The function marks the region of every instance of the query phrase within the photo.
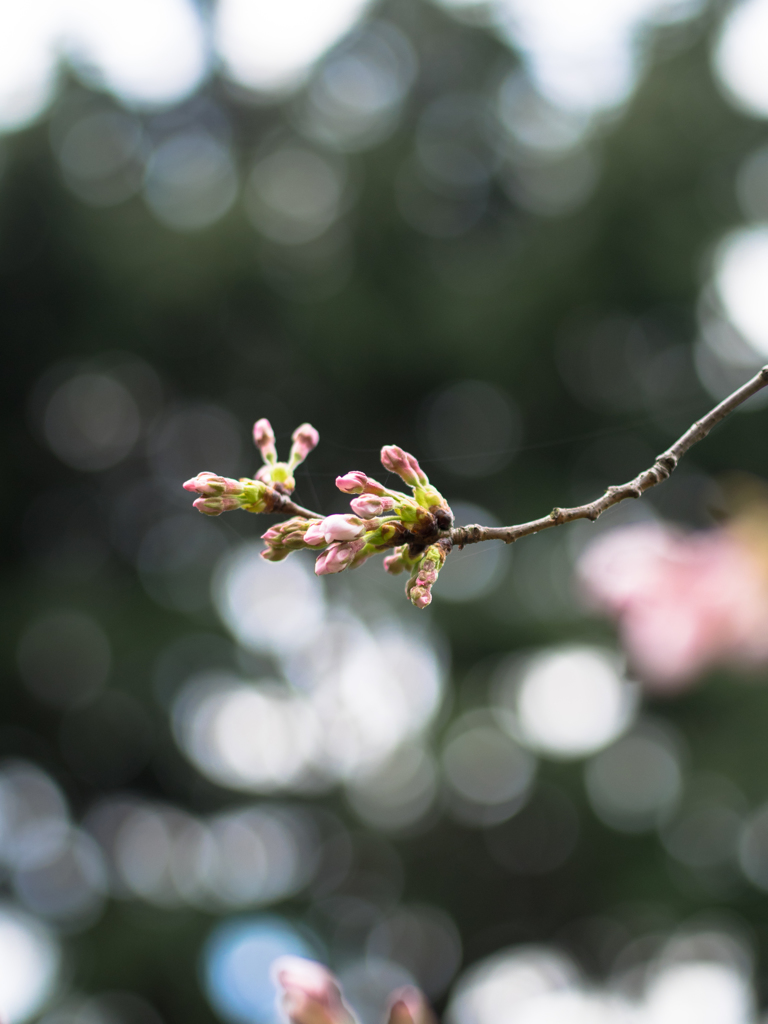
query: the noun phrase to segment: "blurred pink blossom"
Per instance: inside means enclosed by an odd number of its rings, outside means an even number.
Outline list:
[[[577,565],[578,577],[589,598],[600,609],[616,619],[632,667],[649,686],[663,691],[684,688],[710,666],[727,663],[753,666],[768,659],[768,580],[759,562],[733,529],[720,528],[688,534],[660,524],[640,524],[617,529],[591,543]]]
[[[388,1024],[436,1024],[436,1020],[422,992],[414,986],[406,986],[390,994]]]
[[[354,1024],[354,1018],[344,1002],[338,981],[324,966],[314,961],[292,956],[283,956],[274,962],[272,968],[273,977],[284,993],[282,1003],[285,1013],[292,1024]]]

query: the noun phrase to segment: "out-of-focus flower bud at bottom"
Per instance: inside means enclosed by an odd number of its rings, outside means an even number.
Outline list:
[[[437,1024],[436,1019],[423,994],[420,990],[412,986],[407,986],[393,992],[389,1001],[389,1009],[388,1024]]]
[[[593,542],[583,555],[577,569],[583,588],[596,606],[616,619],[633,669],[652,688],[678,690],[710,666],[718,664],[755,665],[768,661],[768,575],[735,523],[731,526],[690,534],[658,524],[644,524],[617,529]],[[764,528],[768,535],[768,517]]]
[[[288,1019],[294,1024],[355,1024],[355,1019],[343,1000],[339,982],[322,964],[294,956],[284,956],[275,961],[272,967],[273,978],[283,991],[282,1007]]]

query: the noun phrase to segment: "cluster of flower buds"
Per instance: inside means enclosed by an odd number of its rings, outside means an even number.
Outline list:
[[[337,488],[351,496],[351,514],[335,514],[321,519],[293,505],[290,509],[301,513],[267,530],[262,537],[266,544],[261,556],[269,561],[281,561],[294,551],[305,549],[318,552],[314,571],[319,575],[333,574],[360,566],[375,553],[392,552],[384,561],[385,570],[394,574],[409,570],[406,594],[415,606],[422,609],[431,603],[433,586],[450,550],[449,532],[454,516],[442,495],[432,486],[415,457],[396,446],[385,446],[380,453],[383,468],[399,476],[411,490],[410,494],[391,489],[357,470],[336,478]],[[318,433],[310,424],[302,424],[294,433],[288,462],[278,462],[274,433],[268,419],[259,419],[254,426],[253,437],[265,463],[253,478],[234,480],[205,471],[184,484],[185,489],[199,494],[193,505],[204,514],[213,515],[239,508],[252,512],[282,511],[295,487],[293,471],[318,444]]]
[[[281,1008],[286,1018],[293,1024],[357,1024],[357,1019],[344,1000],[339,982],[324,966],[316,962],[293,956],[284,956],[273,962],[272,973],[276,986],[282,991]],[[434,1016],[423,994],[412,985],[392,992],[388,1001],[387,1024],[436,1024]]]
[[[253,434],[254,443],[261,453],[264,465],[256,474],[257,480],[272,484],[279,484],[284,491],[291,493],[295,489],[296,483],[292,472],[303,462],[319,442],[319,433],[308,423],[301,424],[292,434],[292,445],[287,462],[278,462],[274,434],[269,420],[263,418],[254,423]]]
[[[261,452],[264,463],[254,478],[242,478],[236,480],[205,471],[184,483],[183,488],[200,496],[192,503],[201,513],[213,516],[239,508],[252,513],[270,512],[280,509],[280,495],[289,495],[295,488],[294,470],[317,445],[319,438],[318,432],[308,423],[300,425],[292,435],[292,443],[288,463],[278,462],[273,429],[267,419],[260,419],[253,427],[254,442]]]
[[[184,489],[201,495],[192,504],[203,514],[214,516],[239,508],[255,513],[269,511],[271,488],[261,481],[245,478],[238,480],[220,476],[206,471],[187,481],[183,485]]]

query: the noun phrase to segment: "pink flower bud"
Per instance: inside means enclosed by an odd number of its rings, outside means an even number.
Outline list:
[[[199,511],[204,514],[213,516],[239,508],[241,503],[235,498],[218,495],[207,497],[199,497],[193,502],[193,506]]]
[[[422,992],[413,986],[406,986],[393,992],[389,999],[389,1009],[388,1024],[436,1024],[435,1018]]]
[[[385,571],[392,575],[396,575],[404,571],[407,567],[406,562],[404,557],[405,547],[400,547],[392,554],[383,558],[383,566]]]
[[[240,494],[243,490],[243,484],[239,481],[217,475],[205,470],[183,484],[184,489],[205,496],[210,496],[224,494]]]
[[[379,495],[386,495],[390,493],[382,484],[360,471],[351,471],[344,475],[336,478],[336,485],[342,492],[350,494],[358,494],[365,493]]]
[[[354,513],[364,519],[370,519],[384,514],[393,510],[395,506],[395,499],[385,496],[381,497],[370,494],[364,494],[350,502],[350,507]]]
[[[336,514],[326,518],[322,524],[326,542],[331,543],[337,541],[352,541],[360,537],[365,531],[365,526],[359,518],[351,515]]]
[[[283,1008],[292,1024],[354,1024],[354,1018],[343,1000],[339,984],[333,975],[320,963],[293,956],[284,956],[275,961],[272,967],[272,974],[275,981],[283,990]]]
[[[310,546],[326,545],[326,538],[324,530],[324,520],[314,520],[307,529],[304,538],[306,544]]]
[[[307,422],[297,427],[293,433],[292,438],[293,443],[290,454],[289,462],[292,467],[299,465],[317,445],[319,441],[319,432]]]
[[[338,489],[347,494],[361,494],[365,489],[368,479],[365,473],[358,471],[350,471],[344,475],[336,478],[336,485]]]
[[[315,564],[315,574],[320,575],[338,573],[349,567],[365,546],[365,541],[361,539],[343,543],[333,543],[322,553],[318,557]]]
[[[439,572],[445,562],[447,551],[443,543],[437,542],[427,548],[421,561],[414,569],[411,576],[406,584],[406,594],[415,607],[422,609],[431,604],[432,596],[431,590],[438,577]]]
[[[428,479],[421,469],[418,462],[414,457],[397,446],[393,445],[383,447],[381,451],[381,463],[389,471],[397,474],[408,484],[413,487],[428,484]]]
[[[253,431],[254,444],[258,447],[265,462],[272,462],[276,461],[277,455],[275,445],[275,436],[269,420],[265,418],[261,418],[254,424]]]

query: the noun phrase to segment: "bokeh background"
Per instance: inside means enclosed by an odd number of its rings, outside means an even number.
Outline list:
[[[267,415],[285,452],[294,426],[309,419],[322,442],[298,473],[298,500],[327,514],[347,508],[333,478],[354,468],[376,475],[380,445],[394,442],[415,453],[463,522],[514,523],[590,497],[640,471],[689,424],[768,357],[768,3],[691,0],[214,0],[1,0],[0,14],[0,306],[4,456],[0,812],[0,1014],[6,1024],[271,1024],[276,1018],[268,962],[281,951],[317,956],[339,973],[363,1024],[376,1024],[390,988],[414,979],[454,1024],[570,1023],[632,1021],[747,1024],[768,1007],[768,677],[715,671],[681,694],[647,693],[627,669],[614,628],[590,612],[574,583],[573,564],[595,534],[644,517],[706,528],[721,514],[724,474],[768,475],[765,416],[759,395],[689,456],[669,483],[604,517],[523,540],[511,550],[488,544],[452,554],[428,611],[416,612],[377,563],[321,581],[301,554],[275,566],[258,559],[262,517],[199,517],[180,483],[202,469],[238,476],[258,467],[249,428]]]

